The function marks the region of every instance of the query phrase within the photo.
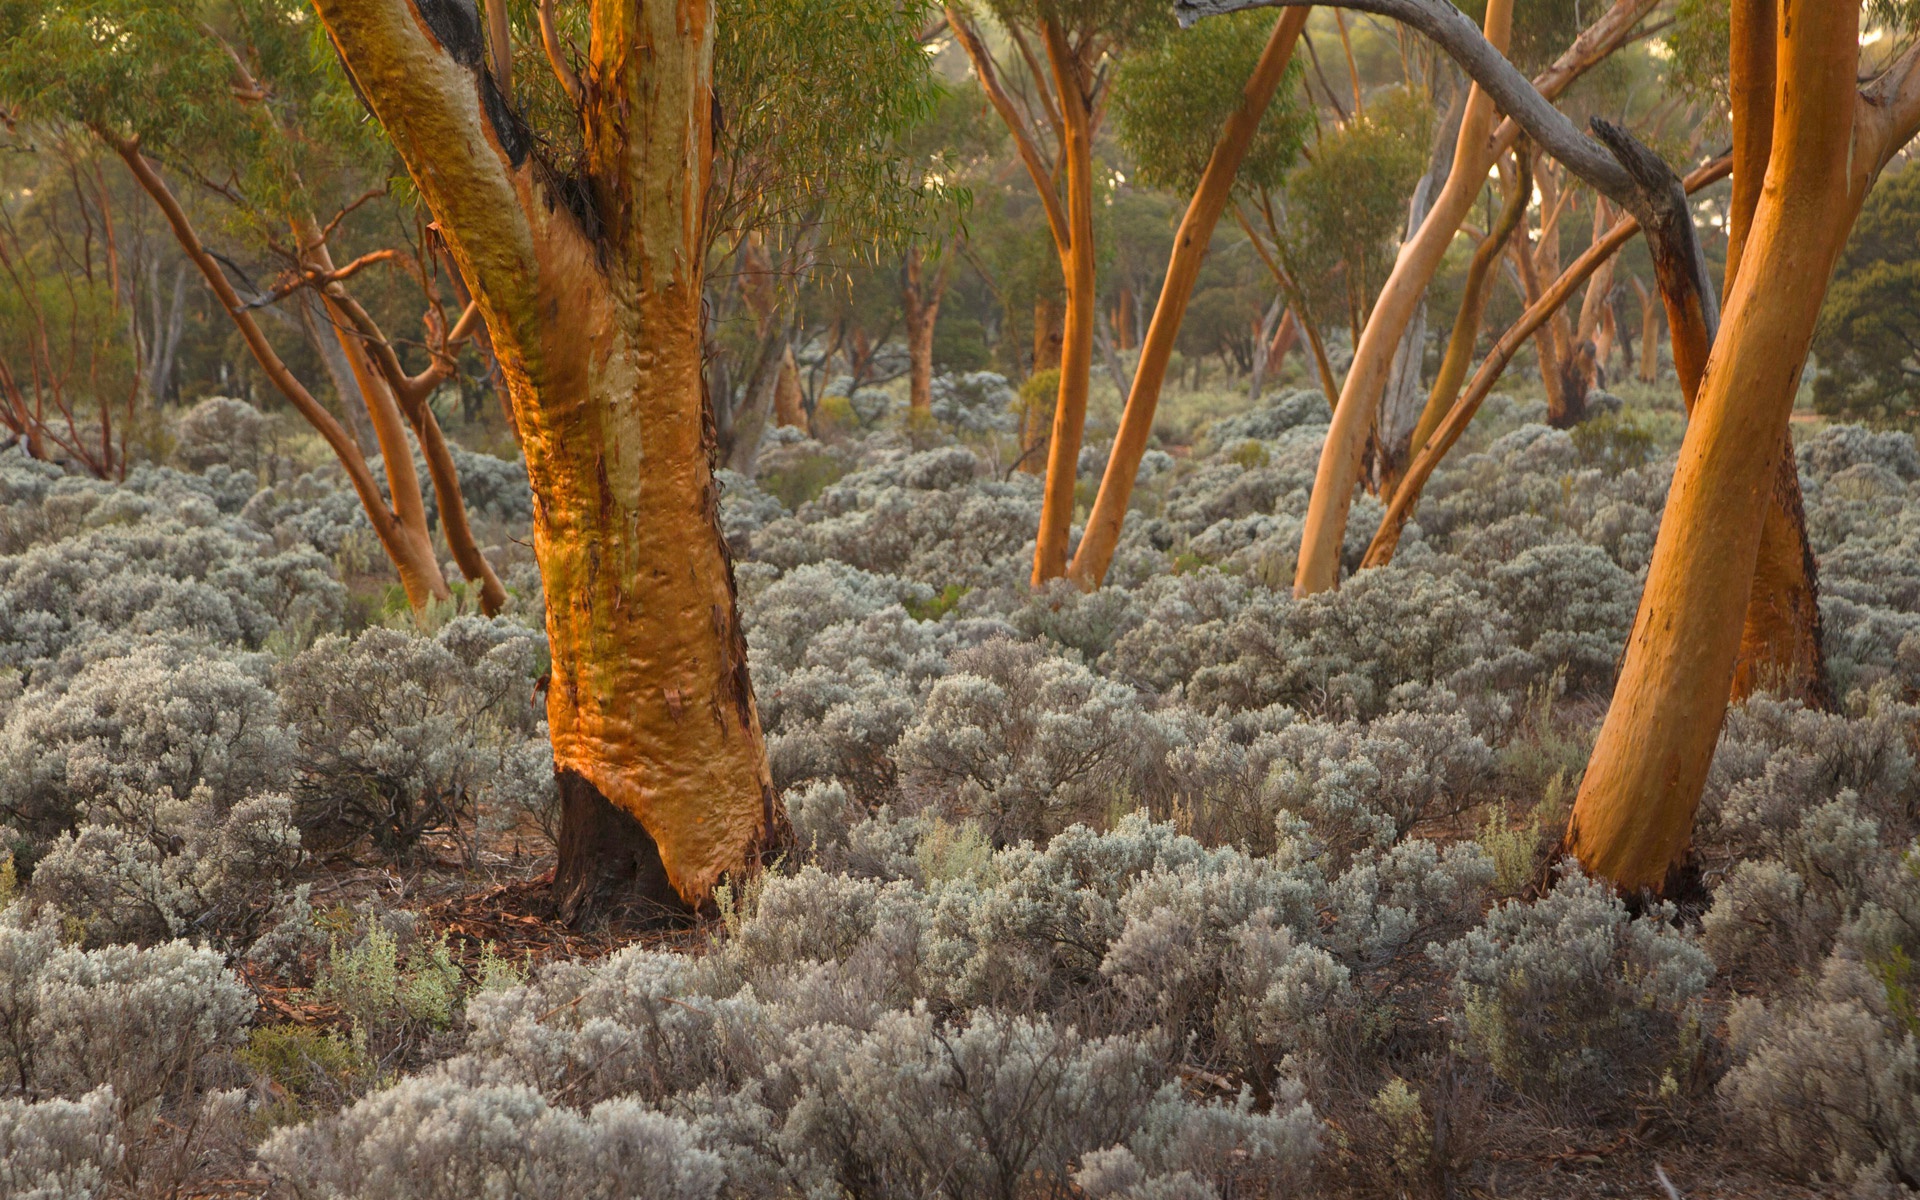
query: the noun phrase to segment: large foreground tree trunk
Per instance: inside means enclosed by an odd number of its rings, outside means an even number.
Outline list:
[[[1686,857],[1696,808],[1723,721],[1760,547],[1797,385],[1834,262],[1887,152],[1886,106],[1856,103],[1860,5],[1837,1],[1820,5],[1796,4],[1777,32],[1779,74],[1770,167],[1683,445],[1618,685],[1575,804],[1565,844],[1586,870],[1629,890],[1660,890]]]
[[[1793,697],[1815,707],[1830,707],[1832,699],[1826,676],[1816,566],[1808,540],[1794,447],[1790,438],[1783,441],[1757,560],[1755,583],[1746,614],[1730,697],[1736,703],[1763,689]],[[1730,24],[1733,174],[1724,293],[1730,297],[1759,204],[1771,155],[1776,94],[1778,24],[1773,0],[1733,0]]]
[[[535,496],[534,539],[545,585],[552,666],[547,706],[555,758],[570,795],[556,890],[572,916],[607,898],[604,878],[646,874],[608,860],[638,855],[639,836],[582,835],[581,820],[611,821],[580,789],[589,789],[645,829],[672,892],[690,906],[704,902],[722,875],[751,866],[782,826],[751,689],[710,462],[715,437],[701,379],[703,202],[711,166],[711,10],[698,0],[598,0],[583,94],[587,179],[580,190],[557,185],[483,67],[476,13],[459,0],[315,0],[315,6],[357,85],[398,150],[483,313],[510,394]]]

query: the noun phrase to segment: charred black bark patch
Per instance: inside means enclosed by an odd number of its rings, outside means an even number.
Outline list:
[[[532,149],[532,137],[530,127],[512,109],[489,73],[481,72],[479,78],[482,99],[486,117],[514,169],[524,164]]]
[[[481,19],[476,5],[469,0],[415,0],[416,10],[432,35],[455,61],[469,68],[478,68],[484,60],[484,40]]]

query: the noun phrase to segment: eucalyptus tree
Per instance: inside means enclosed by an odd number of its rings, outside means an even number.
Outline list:
[[[336,265],[330,246],[367,232],[365,205],[385,198],[385,148],[352,116],[358,107],[322,45],[313,40],[306,11],[288,0],[207,0],[183,5],[152,0],[10,0],[0,10],[0,92],[19,121],[86,132],[117,155],[159,211],[273,385],[320,435],[339,461],[415,609],[451,596],[433,542],[408,430],[423,452],[448,548],[489,612],[499,608],[506,596],[470,530],[449,447],[427,400],[457,369],[457,355],[477,316],[451,317],[427,244],[379,245]],[[364,447],[286,364],[255,316],[265,306],[310,295],[317,298],[345,369],[336,384],[343,405],[364,405],[388,486],[382,496]],[[425,304],[426,362],[410,373],[397,346],[347,285],[366,271],[397,266],[415,279]],[[243,241],[280,265],[280,281],[260,288],[228,265],[233,259],[210,244],[189,209],[213,207],[219,237]],[[187,181],[193,193],[184,197],[168,179]]]
[[[702,380],[707,269],[716,239],[750,230],[787,236],[828,218],[845,189],[886,192],[888,117],[918,111],[926,80],[917,13],[886,1],[783,0],[715,7],[644,0],[599,0],[563,15],[544,4],[531,24],[491,0],[486,21],[468,0],[314,0],[320,23],[425,204],[479,308],[506,381],[535,496],[534,537],[546,591],[551,670],[546,706],[563,801],[556,894],[569,916],[646,897],[665,903],[702,904],[723,875],[748,868],[782,836],[785,820],[773,789],[738,617],[730,560],[718,526],[714,415]],[[513,70],[538,53],[548,69]]]
[[[1123,51],[1169,33],[1172,21],[1162,0],[989,0],[988,6],[1020,58],[1028,88],[1023,95],[1010,90],[976,20],[957,2],[947,5],[948,21],[991,104],[1007,126],[1044,209],[1064,285],[1065,307],[1058,386],[1032,577],[1035,586],[1066,574],[1071,524],[1075,507],[1075,475],[1084,427],[1097,316],[1095,276],[1093,141],[1107,105],[1112,61]]]
[[[1451,5],[1435,0],[1344,0],[1343,6],[1391,14],[1434,38],[1557,160],[1631,213],[1649,238],[1684,385],[1695,398],[1616,690],[1583,779],[1563,845],[1586,869],[1628,891],[1663,891],[1688,857],[1693,821],[1753,619],[1752,602],[1771,603],[1793,577],[1775,574],[1765,540],[1785,499],[1780,484],[1789,419],[1830,276],[1861,207],[1886,165],[1920,132],[1920,41],[1897,39],[1892,56],[1862,63],[1862,14],[1908,26],[1914,5],[1843,0],[1814,8],[1787,0],[1748,0],[1732,41],[1750,43],[1732,54],[1733,92],[1768,131],[1736,134],[1734,172],[1766,181],[1734,190],[1752,197],[1722,324],[1682,183],[1665,163],[1618,127],[1595,120],[1596,141],[1575,130]],[[1795,575],[1811,573],[1810,555],[1801,553]]]
[[[1160,41],[1122,61],[1115,101],[1121,137],[1145,183],[1192,195],[1178,232],[1103,478],[1069,573],[1083,588],[1098,587],[1110,565],[1153,422],[1167,367],[1215,228],[1238,184],[1266,190],[1278,186],[1296,159],[1311,117],[1298,102],[1300,71],[1289,62],[1309,10],[1301,9],[1274,20],[1255,13],[1228,17]]]

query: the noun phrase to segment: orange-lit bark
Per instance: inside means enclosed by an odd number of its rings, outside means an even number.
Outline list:
[[[1072,518],[1074,514],[1076,473],[1088,398],[1096,314],[1092,158],[1093,115],[1088,106],[1093,82],[1086,77],[1088,66],[1069,44],[1063,29],[1051,19],[1042,22],[1047,62],[1054,81],[1060,120],[1065,182],[1066,240],[1057,243],[1066,290],[1058,399],[1055,404],[1032,579],[1035,587],[1066,574]]]
[[[1178,332],[1215,228],[1231,196],[1232,186],[1256,131],[1286,71],[1295,44],[1312,9],[1290,9],[1278,19],[1237,106],[1222,129],[1177,232],[1166,276],[1142,349],[1111,454],[1069,574],[1084,589],[1096,588],[1103,580],[1117,546],[1138,468],[1150,436],[1158,401]]]
[[[1364,570],[1391,562],[1404,527],[1428,479],[1465,430],[1515,354],[1601,265],[1641,231],[1638,221],[1630,217],[1618,222],[1563,272],[1498,340],[1469,384],[1420,449],[1391,500],[1360,567]],[[1726,177],[1732,164],[1724,157],[1691,173],[1683,183],[1688,194]]]
[[[1357,344],[1322,451],[1303,526],[1294,587],[1297,597],[1332,589],[1338,582],[1340,551],[1352,497],[1394,355],[1435,271],[1482,188],[1496,156],[1490,137],[1495,109],[1491,100],[1476,84],[1470,92],[1449,175],[1420,229],[1401,248],[1392,271],[1379,292]],[[1513,0],[1488,0],[1484,28],[1488,42],[1501,51],[1507,46]]]
[[[1889,128],[1886,108],[1856,100],[1860,4],[1838,1],[1820,5],[1796,4],[1777,30],[1778,83],[1770,166],[1682,448],[1619,682],[1578,795],[1564,844],[1587,871],[1629,891],[1661,891],[1687,854],[1695,812],[1724,717],[1769,504],[1797,386],[1833,265],[1896,132],[1903,145],[1913,127]]]
[[[1404,278],[1405,288],[1388,281],[1398,293],[1397,303],[1384,309],[1377,302],[1358,345],[1368,347],[1369,359],[1357,358],[1338,403],[1310,502],[1295,582],[1296,593],[1325,590],[1337,584],[1338,561],[1353,491],[1391,360],[1407,321],[1465,214],[1436,204],[1416,238],[1404,246],[1393,273]],[[1656,0],[1616,0],[1533,85],[1542,97],[1552,100],[1626,41]],[[1492,164],[1515,145],[1522,131],[1511,117],[1501,122],[1484,144],[1473,149],[1482,181]],[[1425,266],[1426,276],[1415,288],[1407,256],[1414,249]],[[1453,175],[1465,179],[1461,155],[1457,150]],[[1384,322],[1376,337],[1373,324]]]
[[[657,883],[688,904],[703,903],[724,873],[750,868],[783,823],[765,760],[709,461],[715,436],[701,381],[703,201],[711,167],[711,10],[700,0],[595,3],[583,114],[589,213],[579,215],[534,166],[526,132],[488,98],[476,48],[446,42],[411,0],[316,0],[315,6],[361,92],[398,150],[479,304],[510,391],[535,497],[534,538],[545,585],[552,666],[547,709],[565,809],[555,886],[564,911],[579,912]]]
[[[1491,294],[1493,273],[1513,234],[1523,220],[1532,195],[1531,159],[1523,150],[1500,215],[1470,261],[1460,304],[1444,358],[1408,445],[1417,455],[1454,403],[1467,376]],[[1383,498],[1390,502],[1406,472],[1396,472],[1382,490]]]
[[[930,276],[925,272],[920,248],[916,245],[909,248],[904,269],[902,296],[909,356],[910,414],[918,420],[931,420],[931,388],[934,331],[947,283],[952,256],[945,254]]]
[[[1733,677],[1731,700],[1738,703],[1762,688],[1796,698],[1817,708],[1829,705],[1818,598],[1817,570],[1807,535],[1795,453],[1790,438],[1783,442],[1763,529],[1754,580]],[[1776,83],[1777,23],[1773,0],[1733,0],[1730,25],[1733,167],[1725,290],[1730,296],[1757,210],[1771,153]]]

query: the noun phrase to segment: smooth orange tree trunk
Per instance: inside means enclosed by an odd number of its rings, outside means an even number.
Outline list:
[[[1832,699],[1826,678],[1816,567],[1808,538],[1795,453],[1790,437],[1783,442],[1766,517],[1730,695],[1736,704],[1762,689],[1796,698],[1815,707],[1829,707]],[[1733,0],[1730,17],[1730,81],[1734,161],[1724,293],[1730,296],[1758,206],[1771,153],[1776,95],[1777,0]]]
[[[1797,386],[1831,271],[1883,156],[1855,118],[1860,4],[1835,0],[1818,5],[1796,3],[1777,31],[1779,72],[1770,166],[1687,431],[1616,691],[1578,795],[1564,844],[1585,869],[1628,891],[1661,890],[1687,855],[1695,812],[1725,713],[1765,521]]]
[[[1093,240],[1092,115],[1085,100],[1092,89],[1082,75],[1084,68],[1059,25],[1050,20],[1042,22],[1048,65],[1053,75],[1060,112],[1065,181],[1066,239],[1057,242],[1065,290],[1059,390],[1053,417],[1032,580],[1035,587],[1066,574],[1072,518],[1074,514],[1076,473],[1087,407],[1096,318],[1095,251]]]
[[[1296,597],[1329,590],[1338,584],[1341,547],[1352,497],[1396,350],[1436,270],[1483,186],[1496,155],[1490,138],[1495,110],[1491,99],[1475,84],[1469,95],[1449,175],[1420,229],[1401,248],[1392,271],[1376,299],[1357,344],[1321,454],[1303,528],[1294,587]],[[1488,0],[1484,29],[1489,44],[1504,52],[1510,31],[1512,0]]]
[[[1177,231],[1165,279],[1147,333],[1107,466],[1068,574],[1084,589],[1092,590],[1102,583],[1116,549],[1140,462],[1146,450],[1165,377],[1184,314],[1208,250],[1212,235],[1231,197],[1233,185],[1257,128],[1286,72],[1295,45],[1312,9],[1295,7],[1280,16],[1243,91],[1241,102],[1225,123]]]
[[[931,388],[933,360],[933,337],[947,282],[950,256],[944,256],[930,276],[926,272],[919,247],[915,245],[908,248],[903,274],[902,298],[909,355],[910,417],[920,421],[931,421]]]
[[[549,191],[552,174],[536,165],[528,132],[513,116],[483,69],[479,41],[459,6],[415,0],[314,0],[318,13],[361,93],[395,145],[482,311],[510,396],[534,491],[534,543],[543,573],[552,664],[547,711],[564,804],[555,891],[569,916],[636,898],[701,904],[724,874],[751,868],[782,826],[751,688],[710,463],[715,434],[701,379],[703,204],[712,158],[712,10],[701,0],[599,0],[593,5],[583,118],[585,195]]]

